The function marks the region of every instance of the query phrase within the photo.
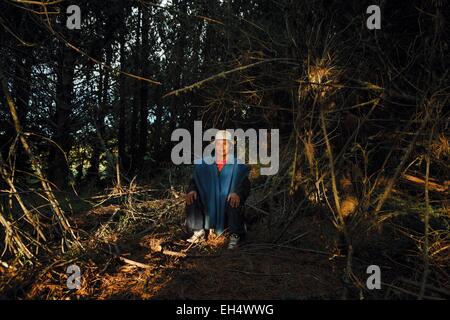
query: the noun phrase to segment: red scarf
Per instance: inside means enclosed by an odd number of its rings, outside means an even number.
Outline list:
[[[220,172],[226,163],[226,157],[225,157],[221,160],[216,161],[216,165],[219,172]]]

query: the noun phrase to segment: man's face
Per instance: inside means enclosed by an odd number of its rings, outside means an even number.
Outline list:
[[[225,139],[217,139],[219,140],[215,140],[215,145],[216,155],[218,158],[226,156],[228,154],[230,147],[230,141],[229,141]]]

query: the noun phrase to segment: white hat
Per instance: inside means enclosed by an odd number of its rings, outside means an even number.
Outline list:
[[[226,140],[233,141],[231,133],[225,130],[218,130],[215,136],[215,140]]]

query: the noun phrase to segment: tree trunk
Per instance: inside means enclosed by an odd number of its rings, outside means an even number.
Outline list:
[[[147,146],[148,134],[148,106],[149,84],[144,81],[140,81],[140,120],[139,143],[139,148],[137,153],[137,157],[136,162],[137,168],[141,168]],[[143,77],[149,77],[149,61],[148,57],[149,47],[149,18],[148,10],[143,10],[142,21],[142,43],[140,53],[141,62]]]
[[[118,156],[121,168],[125,169],[124,168],[128,169],[128,164],[126,152],[125,148],[126,144],[126,135],[125,126],[126,122],[125,115],[126,101],[125,96],[126,90],[125,86],[126,84],[124,75],[119,75],[119,98],[118,121],[118,133],[117,137],[118,145]],[[125,25],[120,34],[120,40],[119,38],[120,46],[120,66],[123,72],[125,65]]]
[[[140,87],[135,84],[140,84],[135,82],[134,83],[135,89],[133,95],[133,103],[130,128],[130,139],[131,167],[130,169],[133,175],[136,171],[137,166],[138,150],[138,146],[135,142],[139,140],[138,133],[138,128],[137,128],[139,116],[140,106],[140,100],[141,96]],[[142,11],[139,7],[137,22],[136,31],[136,42],[138,47],[141,40],[141,23]],[[134,70],[137,75],[141,74],[140,58],[140,54],[135,54],[135,60],[134,58],[135,66]]]
[[[50,181],[54,182],[58,187],[63,188],[67,185],[69,173],[69,167],[66,160],[66,156],[71,147],[72,142],[70,135],[70,117],[72,109],[72,97],[73,83],[75,64],[75,54],[71,48],[63,46],[58,54],[57,62],[56,109],[55,113],[53,117],[53,121],[55,126],[52,139],[57,146],[51,146],[49,157],[49,177]]]

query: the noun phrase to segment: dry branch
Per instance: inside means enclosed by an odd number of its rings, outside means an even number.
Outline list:
[[[56,215],[58,223],[63,234],[63,239],[66,241],[65,235],[69,234],[70,239],[78,243],[77,237],[74,233],[54,194],[50,184],[46,178],[37,157],[34,154],[26,138],[21,126],[15,105],[9,93],[8,87],[5,79],[2,79],[2,85],[4,94],[6,98],[9,109],[17,134],[25,152],[31,161],[32,167],[40,181],[40,183],[55,215]]]

